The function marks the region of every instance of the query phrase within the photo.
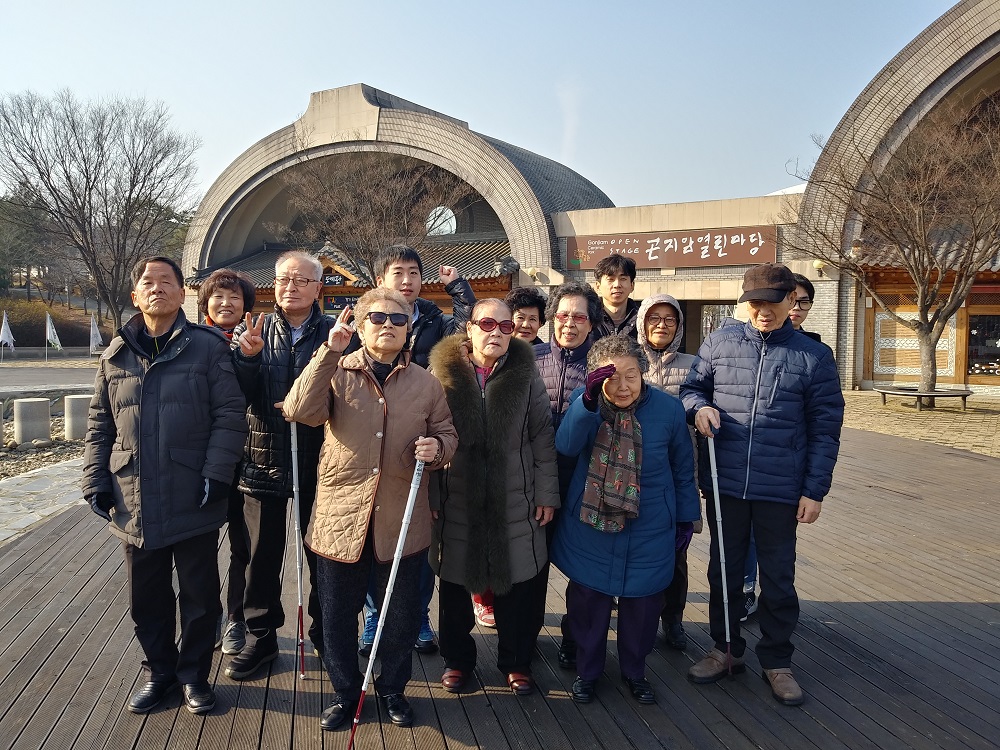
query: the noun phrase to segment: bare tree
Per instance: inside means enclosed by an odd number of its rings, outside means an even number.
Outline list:
[[[897,147],[873,152],[864,147],[863,123],[858,123],[836,150],[841,156],[823,163],[822,174],[794,173],[809,182],[818,203],[829,210],[812,213],[813,221],[798,219],[786,208],[780,221],[796,225],[785,245],[795,253],[819,259],[853,277],[896,322],[914,331],[919,344],[921,365],[920,390],[934,390],[937,382],[936,346],[948,323],[967,298],[977,273],[989,266],[1000,250],[1000,108],[997,101],[989,98],[971,110],[956,104],[941,104],[911,130],[897,135]],[[879,266],[904,270],[912,281],[917,311],[915,318],[900,316],[887,304],[874,285],[871,271]],[[830,221],[829,215],[847,217],[845,222]]]
[[[111,311],[117,328],[129,298],[131,268],[140,258],[160,252],[175,230],[177,214],[191,208],[195,167],[193,156],[199,144],[195,137],[173,131],[165,105],[140,99],[114,98],[101,101],[80,102],[66,89],[49,98],[28,92],[0,97],[0,180],[10,192],[9,200],[18,208],[37,212],[44,218],[45,230],[55,240],[75,248],[92,276],[99,297]]]
[[[289,205],[296,217],[290,226],[269,223],[265,226],[282,240],[300,244],[329,243],[339,249],[374,279],[374,259],[386,247],[400,242],[417,248],[431,235],[443,233],[448,223],[457,221],[478,196],[475,190],[457,176],[439,167],[405,156],[360,150],[317,159],[303,159],[293,167],[284,171],[280,178],[289,197]]]

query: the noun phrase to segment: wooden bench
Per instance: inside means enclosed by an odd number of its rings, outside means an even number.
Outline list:
[[[922,411],[922,398],[949,398],[954,397],[961,398],[962,409],[966,411],[967,398],[973,394],[972,390],[956,389],[938,389],[931,391],[922,391],[915,387],[873,387],[873,390],[881,394],[882,406],[886,405],[886,395],[903,396],[912,396],[916,398],[917,411]]]

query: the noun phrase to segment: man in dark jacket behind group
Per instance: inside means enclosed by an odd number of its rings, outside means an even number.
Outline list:
[[[83,493],[96,513],[110,522],[112,533],[123,541],[130,598],[130,611],[144,656],[143,666],[147,681],[129,700],[128,709],[136,714],[151,711],[181,681],[188,710],[204,714],[215,706],[215,696],[209,681],[216,624],[221,613],[217,552],[219,530],[226,520],[229,489],[246,437],[245,401],[236,380],[227,339],[217,331],[188,322],[180,308],[184,298],[183,275],[175,262],[163,256],[138,262],[132,273],[132,303],[141,311],[122,327],[101,358],[90,408],[85,448]],[[172,571],[175,566],[180,592],[181,639],[178,649]]]
[[[791,672],[792,637],[800,612],[794,581],[797,523],[812,523],[819,517],[823,499],[829,491],[838,452],[845,403],[831,349],[796,332],[787,316],[795,301],[796,280],[786,267],[777,263],[752,267],[744,276],[742,301],[748,304],[749,322],[725,327],[710,334],[701,346],[697,360],[680,392],[689,417],[703,436],[716,434],[719,491],[725,549],[727,586],[731,602],[738,603],[730,609],[731,654],[727,655],[721,569],[713,499],[707,499],[708,524],[712,534],[709,570],[710,596],[710,633],[716,646],[688,671],[690,680],[710,684],[731,671],[744,672],[745,639],[740,636],[743,574],[752,523],[761,575],[761,593],[758,613],[761,637],[755,650],[775,699],[787,705],[799,705],[804,697]],[[701,491],[712,487],[702,455]]]
[[[241,324],[234,331],[236,373],[248,403],[247,418],[250,430],[238,488],[244,493],[244,512],[251,545],[243,607],[248,633],[245,647],[230,663],[225,672],[232,679],[243,680],[278,656],[277,629],[284,625],[284,611],[281,604],[281,576],[285,547],[287,506],[292,490],[291,424],[284,420],[280,407],[292,384],[325,340],[336,320],[322,313],[317,300],[322,288],[322,266],[316,258],[304,251],[291,251],[278,257],[275,268],[275,311],[252,320],[252,325]],[[323,428],[296,424],[299,474],[300,521],[302,530],[307,527],[315,497],[319,454],[323,439]],[[305,549],[311,586],[307,609],[311,619],[309,635],[317,651],[322,651],[322,624],[315,580],[315,554]]]

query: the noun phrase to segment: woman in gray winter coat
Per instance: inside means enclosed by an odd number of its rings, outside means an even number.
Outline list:
[[[439,577],[439,646],[446,665],[441,684],[451,693],[462,690],[476,664],[473,603],[469,595],[491,589],[498,640],[497,664],[515,695],[527,695],[535,689],[530,666],[538,634],[543,623],[548,557],[545,529],[559,504],[556,457],[549,399],[529,344],[512,337],[514,329],[510,307],[499,299],[479,301],[466,328],[467,334],[445,338],[431,351],[430,366],[443,385],[459,439],[458,449],[430,499],[435,520],[430,555],[431,566]]]
[[[664,294],[656,294],[645,299],[640,306],[637,317],[638,340],[650,363],[649,370],[643,375],[646,382],[678,398],[680,385],[684,382],[697,357],[679,351],[683,340],[684,318],[680,305],[674,297]],[[672,648],[682,650],[686,648],[687,640],[682,622],[688,589],[687,549],[676,552],[674,574],[670,584],[664,592],[664,605],[661,616],[666,644]],[[694,525],[695,533],[701,533],[703,524],[700,518]],[[695,443],[695,466],[697,461],[697,443]],[[696,468],[692,465],[692,472],[696,474]],[[694,429],[690,428],[694,441]]]

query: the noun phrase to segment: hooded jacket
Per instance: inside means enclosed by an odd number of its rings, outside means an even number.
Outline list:
[[[647,382],[675,396],[679,396],[680,385],[686,380],[689,371],[696,359],[694,355],[678,352],[683,342],[684,324],[684,316],[676,299],[667,294],[656,294],[644,300],[639,307],[637,318],[637,331],[638,341],[650,361],[650,370],[643,376]],[[663,350],[654,349],[649,343],[645,331],[645,319],[653,305],[669,304],[675,311],[678,321],[675,336],[669,345]]]
[[[698,409],[712,405],[720,411],[721,428],[714,438],[717,456],[719,492],[723,495],[750,500],[778,501],[797,505],[802,495],[820,502],[828,494],[838,453],[845,404],[832,351],[827,346],[797,332],[788,319],[781,328],[763,335],[750,322],[726,326],[709,334],[701,346],[697,360],[679,393],[692,423]],[[703,460],[700,473],[701,488],[711,487],[708,469]]]
[[[110,530],[124,542],[154,550],[220,528],[226,519],[227,503],[216,501],[200,507],[207,479],[230,484],[246,437],[245,402],[234,373],[229,346],[224,336],[215,330],[188,322],[181,310],[164,349],[152,361],[139,346],[138,335],[145,325],[140,313],[124,324],[101,357],[89,412],[84,461],[83,494],[113,493],[115,501]]]
[[[534,517],[538,506],[559,507],[555,446],[548,397],[529,344],[511,337],[508,352],[498,361],[481,389],[473,367],[460,348],[465,336],[461,334],[443,339],[431,353],[431,368],[444,387],[459,439],[459,447],[449,467],[440,475],[431,493],[431,507],[439,511],[430,554],[431,567],[443,579],[479,593],[488,588],[501,595],[510,591],[512,585],[535,577],[548,561],[545,530]]]
[[[405,354],[380,386],[363,351],[342,356],[323,344],[288,393],[282,410],[294,421],[325,430],[316,499],[304,538],[306,545],[320,556],[350,564],[359,560],[368,531],[372,527],[375,557],[380,563],[393,560],[415,465],[414,441],[421,436],[438,438],[442,450],[436,463],[427,464],[402,552],[405,557],[426,550],[430,543],[430,513],[428,503],[429,471],[444,466],[455,452],[458,440],[443,391],[437,380],[424,369],[410,364]]]

